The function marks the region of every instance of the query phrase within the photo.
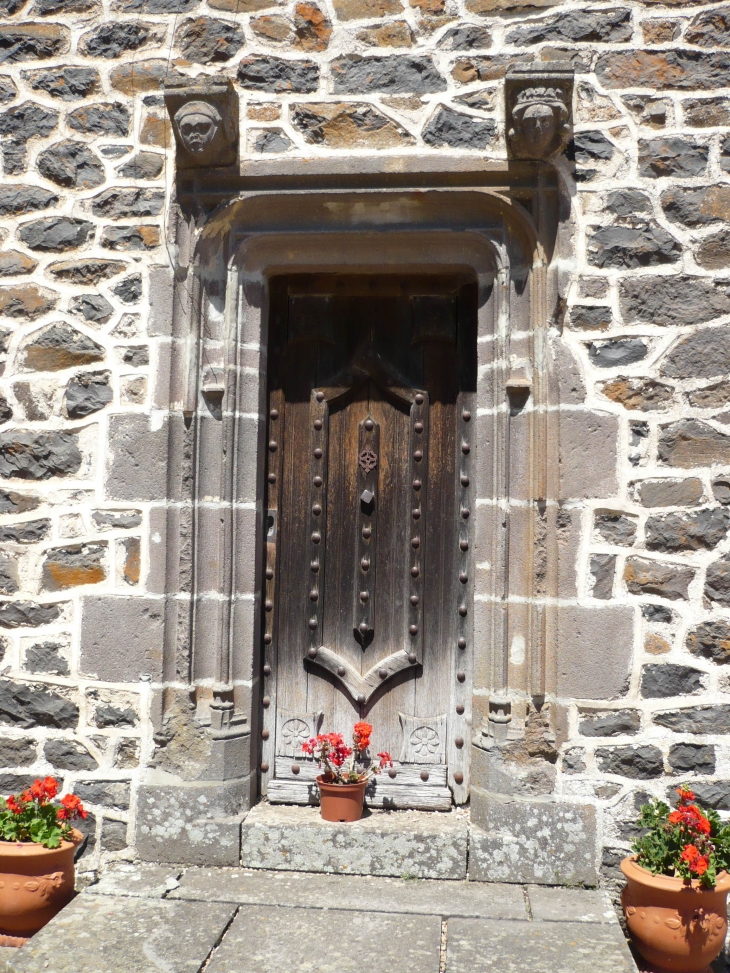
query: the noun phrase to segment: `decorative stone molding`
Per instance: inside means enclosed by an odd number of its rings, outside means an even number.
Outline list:
[[[166,88],[164,98],[171,119],[177,146],[176,168],[181,169],[219,167],[231,166],[237,161],[239,132],[238,113],[238,98],[230,80],[226,82],[192,86],[180,85]]]
[[[572,103],[574,71],[568,63],[557,62],[536,69],[534,65],[517,65],[508,72],[505,83],[505,96],[507,128],[507,145],[509,157],[517,159],[547,160],[563,151],[572,135]]]

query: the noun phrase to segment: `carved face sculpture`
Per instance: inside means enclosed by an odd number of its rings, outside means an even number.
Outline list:
[[[556,120],[553,108],[545,104],[533,104],[525,110],[522,119],[522,133],[525,144],[536,157],[540,158],[547,154],[550,148],[556,132]]]
[[[175,114],[175,121],[182,143],[191,154],[198,155],[204,154],[215,138],[222,125],[222,118],[216,108],[204,102],[197,101],[186,104]]]

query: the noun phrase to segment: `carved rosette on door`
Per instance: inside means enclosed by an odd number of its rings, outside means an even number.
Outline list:
[[[425,505],[428,444],[428,395],[423,391],[399,390],[410,397],[410,487],[412,495],[412,530],[410,534],[408,632],[404,646],[378,662],[363,675],[333,648],[320,644],[324,607],[323,591],[326,560],[326,518],[328,443],[328,403],[325,391],[314,390],[310,402],[311,430],[311,579],[307,608],[308,646],[306,660],[330,672],[360,707],[364,707],[383,684],[397,672],[422,664],[422,535],[425,528]],[[354,518],[358,532],[358,557],[354,590],[354,636],[365,650],[375,634],[373,628],[376,566],[375,562],[378,484],[378,458],[379,428],[371,416],[360,424],[357,457],[353,458],[359,467],[358,500],[359,510]]]

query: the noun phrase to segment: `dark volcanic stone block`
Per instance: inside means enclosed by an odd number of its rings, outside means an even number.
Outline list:
[[[70,188],[88,189],[101,185],[105,180],[105,170],[97,157],[85,143],[67,140],[55,144],[40,154],[37,163],[40,173],[58,185]]]
[[[700,691],[705,687],[706,675],[701,671],[685,665],[665,663],[663,664],[650,664],[643,667],[641,682],[641,694],[645,699],[658,698],[666,698],[681,695],[685,695]]]
[[[588,347],[590,361],[598,367],[607,368],[622,367],[644,359],[649,351],[646,343],[640,339],[630,338],[623,338],[597,342],[591,342]]]
[[[641,746],[607,747],[596,749],[596,760],[601,770],[606,773],[610,773],[634,779],[650,779],[662,776],[664,772],[663,761],[661,752],[656,746],[645,745]]]
[[[730,662],[730,623],[722,619],[717,619],[704,622],[689,631],[685,642],[687,650],[693,655],[709,659],[719,664],[725,664]]]
[[[691,512],[673,513],[650,517],[647,521],[645,529],[646,545],[649,550],[679,551],[704,550],[712,549],[723,540],[730,524],[730,511],[714,508]]]
[[[710,279],[679,275],[675,276],[636,276],[620,281],[619,288],[621,310],[626,324],[638,321],[662,326],[687,325],[703,323],[730,312],[730,293]]]
[[[6,628],[13,629],[21,627],[31,627],[49,624],[57,619],[61,613],[61,607],[57,604],[48,604],[42,605],[31,602],[17,602],[0,604],[0,626]]]
[[[603,226],[594,228],[588,238],[588,248],[589,262],[594,266],[613,269],[632,269],[673,263],[680,259],[682,252],[681,244],[665,228],[653,223],[646,223],[641,225],[631,226]]]
[[[94,224],[84,220],[66,217],[48,217],[23,224],[18,231],[18,237],[32,249],[44,252],[60,252],[80,247],[88,242],[94,231]]]
[[[725,435],[706,423],[693,419],[685,419],[660,427],[658,442],[658,457],[660,462],[672,467],[693,468],[730,463],[730,436]]]
[[[623,710],[589,711],[580,711],[579,733],[583,736],[592,737],[606,737],[622,735],[634,735],[639,731],[641,723],[641,715],[638,710],[624,709]]]
[[[682,733],[705,734],[725,734],[730,733],[730,705],[706,705],[692,707],[653,714],[653,722],[658,725]]]
[[[59,729],[74,729],[78,723],[79,713],[78,707],[62,695],[49,689],[17,682],[7,679],[0,679],[0,722],[28,729],[35,727],[45,727]]]
[[[97,761],[83,745],[75,741],[63,739],[48,740],[44,745],[44,756],[56,769],[74,771],[95,770],[98,765]]]
[[[431,58],[402,55],[395,55],[383,57],[365,57],[355,54],[348,54],[334,60],[331,65],[335,92],[362,94],[383,91],[391,94],[400,93],[415,93],[422,94],[446,90],[446,81],[437,70]]]
[[[425,143],[432,146],[448,145],[454,148],[483,149],[493,140],[496,134],[496,124],[491,120],[481,119],[441,106],[432,116],[423,129],[422,136]]]
[[[319,84],[319,67],[315,62],[304,60],[295,60],[258,55],[245,58],[239,64],[237,75],[238,81],[244,88],[279,93],[291,92],[310,93],[317,91]]]
[[[668,758],[669,765],[673,773],[680,774],[690,773],[715,774],[715,746],[689,743],[679,743],[671,746]]]
[[[76,434],[70,432],[12,430],[0,433],[0,476],[7,478],[14,477],[33,480],[41,480],[56,476],[62,476],[77,472],[80,467],[82,458],[78,447]]]
[[[99,90],[101,83],[99,72],[94,68],[63,66],[63,67],[24,72],[23,77],[34,90],[42,92],[65,101],[70,101],[88,97]]]
[[[22,360],[25,368],[35,371],[55,371],[94,363],[102,360],[106,354],[103,347],[81,332],[65,323],[58,323],[33,336],[31,342],[22,348]]]

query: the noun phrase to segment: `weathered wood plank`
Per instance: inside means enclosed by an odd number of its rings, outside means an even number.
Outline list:
[[[452,807],[451,791],[445,787],[431,787],[423,784],[419,787],[414,785],[379,787],[377,781],[366,790],[365,804],[369,807],[380,807],[394,809],[413,809],[439,811],[449,811]],[[319,804],[318,788],[313,781],[283,780],[276,779],[269,782],[268,800],[272,803],[306,804],[315,805]]]
[[[380,788],[410,785],[440,787],[446,786],[447,778],[447,768],[445,764],[424,766],[395,763],[392,769],[397,775],[392,779],[386,771],[377,778]],[[285,756],[276,756],[275,775],[277,779],[287,779],[305,781],[313,781],[320,772],[316,762],[304,759],[295,759]],[[424,781],[421,777],[422,772],[428,773],[428,780]],[[298,773],[292,772],[292,766],[298,767]]]

